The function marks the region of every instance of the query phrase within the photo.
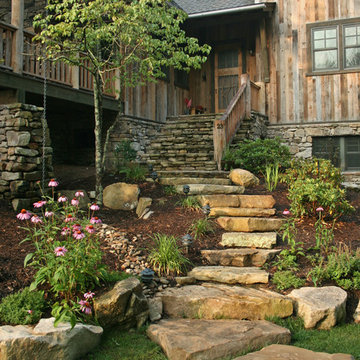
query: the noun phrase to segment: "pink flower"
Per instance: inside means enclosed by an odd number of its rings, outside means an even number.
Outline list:
[[[59,203],[64,202],[66,202],[68,200],[67,197],[62,195],[62,196],[59,197],[58,200]]]
[[[64,221],[67,222],[75,221],[76,220],[75,217],[74,217],[70,214],[68,214],[65,219]]]
[[[45,217],[51,217],[55,214],[51,211],[46,211],[45,213]]]
[[[86,229],[87,232],[91,234],[96,232],[96,231],[93,225],[87,225],[85,229]]]
[[[85,300],[80,300],[79,302],[80,306],[80,310],[86,314],[86,315],[90,315],[92,312],[91,307],[89,302]]]
[[[291,212],[287,209],[285,209],[282,214],[287,216],[291,214]]]
[[[75,198],[74,197],[71,201],[71,205],[76,206],[80,205],[79,204],[79,200]]]
[[[32,216],[31,221],[32,222],[35,224],[40,223],[42,223],[42,221],[37,215],[33,215],[35,216]]]
[[[23,209],[22,209],[18,215],[17,213],[17,218],[20,220],[26,220],[30,219],[31,215],[27,210]]]
[[[48,184],[49,187],[56,187],[60,184],[56,181],[55,180],[55,179],[51,179],[49,183]]]
[[[79,230],[80,231],[77,231],[73,233],[73,237],[78,240],[79,240],[85,237],[85,234],[83,233]]]
[[[27,313],[31,315],[33,311],[31,310],[27,310]]]
[[[84,192],[82,191],[77,191],[75,194],[76,197],[84,197]]]
[[[81,225],[77,223],[78,224],[74,224],[73,227],[72,225],[73,231],[77,231],[81,230],[82,226]]]
[[[56,247],[54,251],[56,256],[65,256],[65,255],[68,250],[63,246],[59,247]]]
[[[92,299],[95,295],[95,293],[90,291],[86,293],[85,292],[84,297],[86,299]]]
[[[38,201],[34,203],[33,204],[34,207],[36,208],[40,208],[47,203],[46,202],[45,200],[41,200],[39,201]]]
[[[318,207],[316,210],[316,212],[322,212],[325,210],[321,207]]]
[[[90,223],[93,224],[102,223],[101,219],[100,219],[97,217],[93,217],[90,219]]]
[[[95,203],[90,206],[90,210],[95,211],[101,210],[100,209],[100,207]]]
[[[61,235],[65,236],[70,234],[71,229],[68,227],[63,227],[61,233]]]

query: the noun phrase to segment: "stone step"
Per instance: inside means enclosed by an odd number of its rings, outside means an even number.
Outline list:
[[[267,272],[256,267],[244,267],[222,266],[200,266],[192,269],[187,275],[201,281],[213,281],[221,283],[230,284],[240,284],[247,285],[261,283],[268,283],[269,275]]]
[[[201,253],[202,257],[211,265],[231,266],[240,267],[248,267],[253,266],[260,267],[271,260],[282,251],[279,249],[270,250],[258,249],[227,249],[225,250],[202,250]]]
[[[168,178],[161,177],[159,181],[163,185],[182,185],[189,184],[187,185],[196,184],[203,184],[222,185],[230,185],[231,183],[232,182],[228,179],[216,178],[186,178],[178,178],[174,177]]]
[[[256,233],[240,232],[232,232],[228,233],[222,233],[222,239],[220,243],[222,246],[229,247],[243,247],[262,248],[269,249],[276,245],[277,236],[276,232],[265,232],[261,233],[261,232]]]
[[[222,185],[200,184],[191,184],[190,189],[189,195],[210,194],[225,194],[223,193],[232,194],[242,194],[245,190],[245,188],[241,186]],[[183,186],[179,185],[178,184],[175,188],[176,192],[180,194],[183,193]]]
[[[272,195],[210,195],[204,196],[199,196],[199,200],[202,205],[208,204],[212,207],[230,207],[253,208],[272,208],[275,204],[275,200]]]
[[[156,295],[162,298],[164,313],[170,317],[174,318],[217,319],[237,319],[258,320],[270,317],[277,316],[282,318],[291,316],[293,312],[293,303],[291,299],[277,293],[266,290],[257,289],[238,286],[232,286],[221,284],[205,283],[201,285],[188,285],[178,288],[167,288]]]
[[[211,208],[210,215],[210,216],[215,217],[223,216],[246,217],[256,217],[271,216],[275,215],[276,209],[251,208],[247,208],[225,207],[213,207],[215,208]]]
[[[178,178],[178,177],[185,178],[216,178],[227,179],[230,172],[226,171],[216,171],[218,170],[211,171],[191,170],[187,171],[183,170],[184,171],[158,171],[158,174],[160,178],[169,178],[173,177]]]
[[[267,218],[245,217],[220,217],[216,219],[217,222],[224,230],[232,232],[266,232],[275,231],[279,230],[285,221],[284,219],[272,218]]]
[[[156,324],[152,324],[147,330],[147,334],[151,340],[160,345],[169,360],[199,360],[203,359],[210,360],[222,359],[226,358],[233,357],[242,352],[254,350],[272,343],[277,343],[286,344],[290,343],[291,335],[289,330],[266,321],[213,320],[189,319],[165,319]]]

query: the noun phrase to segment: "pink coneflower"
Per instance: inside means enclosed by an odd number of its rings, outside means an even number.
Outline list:
[[[77,231],[81,230],[82,226],[81,225],[77,223],[78,224],[74,224],[73,227],[72,225],[73,231]]]
[[[282,214],[287,216],[291,214],[291,212],[287,209],[285,209]]]
[[[102,223],[101,219],[100,219],[97,217],[93,217],[90,219],[90,223],[92,224],[95,224]]]
[[[70,234],[71,230],[69,227],[63,227],[61,233],[61,235],[65,236]]]
[[[65,256],[65,255],[68,250],[63,246],[59,247],[56,247],[54,251],[56,256]]]
[[[68,214],[65,219],[64,221],[67,222],[71,222],[76,220],[75,217],[74,217],[70,214]]]
[[[33,311],[31,310],[27,310],[27,313],[31,315]]]
[[[86,293],[84,293],[84,298],[87,299],[92,299],[95,295],[95,293],[90,291]]]
[[[84,192],[82,191],[77,191],[75,194],[76,197],[84,197]]]
[[[83,233],[79,230],[80,231],[77,231],[73,233],[73,237],[78,240],[79,240],[85,237],[85,234]]]
[[[101,210],[100,209],[100,207],[95,203],[90,206],[90,210],[95,211]]]
[[[92,312],[91,307],[89,302],[85,300],[80,300],[79,302],[80,306],[80,310],[86,314],[86,315],[90,315]]]
[[[52,211],[45,211],[45,217],[52,217],[54,214]]]
[[[54,179],[51,179],[49,183],[48,184],[49,187],[56,187],[60,184]]]
[[[325,210],[321,207],[318,207],[316,210],[316,212],[322,212]]]
[[[68,200],[66,196],[62,195],[58,198],[58,202],[60,202],[58,203],[65,202]]]
[[[45,200],[42,200],[38,201],[34,203],[33,204],[34,207],[36,208],[40,208],[46,204],[47,202]]]
[[[32,222],[35,224],[40,223],[42,223],[42,221],[37,215],[33,215],[35,216],[32,216],[31,221]]]
[[[87,225],[85,229],[86,229],[87,232],[91,234],[96,232],[96,231],[93,225]]]
[[[79,200],[75,198],[74,197],[71,201],[71,205],[76,206],[80,205],[79,204]]]
[[[20,220],[26,220],[30,219],[31,215],[27,210],[23,209],[22,209],[18,215],[17,213],[17,218]]]

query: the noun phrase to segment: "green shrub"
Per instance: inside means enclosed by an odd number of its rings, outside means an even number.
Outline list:
[[[44,291],[30,291],[29,287],[23,288],[23,290],[3,298],[0,304],[0,319],[5,322],[15,325],[22,324],[20,325],[32,324],[37,323],[40,319],[45,307]]]
[[[226,149],[223,159],[224,167],[227,171],[233,168],[242,168],[257,174],[265,173],[267,165],[273,165],[277,164],[281,167],[286,168],[289,164],[291,157],[288,147],[282,144],[281,143],[279,138],[274,139],[258,139],[254,141],[250,140],[245,140],[241,143],[239,143],[235,149]]]
[[[206,234],[210,233],[214,233],[214,227],[212,222],[206,218],[202,219],[200,219],[192,223],[189,229],[189,230],[192,234],[195,240],[202,237]]]
[[[285,290],[292,287],[297,288],[301,287],[305,284],[305,280],[300,278],[291,271],[287,270],[288,271],[278,271],[274,273],[272,281],[276,286],[278,290]]]
[[[145,181],[148,170],[144,167],[136,163],[127,163],[127,164],[123,166],[118,169],[119,174],[124,174],[127,181],[135,181]]]
[[[175,195],[176,194],[176,190],[174,186],[170,185],[168,186],[164,186],[163,191],[164,189],[164,194],[167,196]]]
[[[193,196],[186,196],[176,203],[184,208],[185,208],[193,210],[198,211],[201,209],[201,205],[197,197]]]
[[[136,158],[136,152],[131,146],[131,142],[128,140],[124,140],[120,142],[120,143],[116,145],[114,150],[116,161],[118,166],[122,164],[130,162],[135,160]]]
[[[166,273],[167,275],[172,274],[180,274],[185,267],[190,263],[188,259],[183,256],[177,243],[177,239],[173,236],[169,236],[164,234],[155,234],[153,237],[155,244],[154,248],[150,250],[148,258],[149,263],[154,267],[158,274]]]

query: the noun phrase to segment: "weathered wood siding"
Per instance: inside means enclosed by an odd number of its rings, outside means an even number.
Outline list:
[[[269,48],[270,72],[270,81],[266,86],[268,116],[271,123],[302,123],[335,121],[360,120],[360,72],[342,74],[307,76],[308,68],[308,62],[309,40],[307,39],[306,24],[323,21],[360,17],[360,0],[277,0],[277,5],[271,19],[267,19],[267,33]]]

